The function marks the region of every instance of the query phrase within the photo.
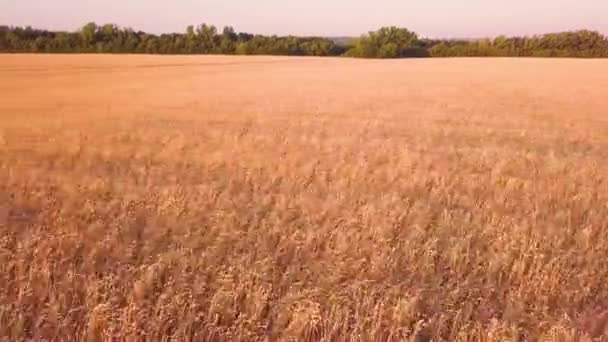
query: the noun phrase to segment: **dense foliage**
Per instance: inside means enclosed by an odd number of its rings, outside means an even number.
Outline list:
[[[329,39],[314,37],[301,37],[289,36],[285,37],[254,35],[245,33],[236,33],[232,27],[226,27],[220,32],[213,26],[203,24],[196,27],[190,25],[183,34],[178,33],[155,35],[110,24],[99,26],[94,23],[89,23],[77,32],[54,32],[34,29],[29,27],[19,28],[0,27],[0,51],[10,52],[83,53],[139,53],[162,54],[245,54],[322,56],[343,54],[344,50]]]
[[[318,37],[274,36],[255,35],[246,33],[238,33],[231,27],[225,27],[221,32],[214,26],[203,24],[195,27],[190,25],[184,33],[177,33],[156,35],[108,24],[100,26],[94,23],[89,23],[76,32],[55,32],[30,28],[0,26],[0,52],[90,53],[139,53],[162,54],[231,54],[254,55],[344,56],[372,58],[486,56],[574,57],[608,57],[608,38],[597,32],[587,30],[573,31],[526,37],[510,37],[500,36],[493,39],[465,40],[430,40],[420,39],[417,34],[406,29],[395,27],[385,27],[347,42]]]
[[[467,41],[443,41],[436,44],[430,49],[431,55],[435,57],[464,56],[517,56],[540,57],[608,57],[608,38],[595,31],[580,30],[575,31],[556,33],[551,33],[538,36],[524,37],[511,37],[499,36],[492,40],[486,39]]]
[[[347,56],[369,58],[389,58],[412,57],[420,57],[427,56],[428,54],[417,34],[408,30],[395,27],[385,27],[363,36],[356,41],[346,53]]]

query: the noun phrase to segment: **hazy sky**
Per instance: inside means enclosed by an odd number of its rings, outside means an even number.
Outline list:
[[[108,22],[156,33],[165,32],[182,32],[188,24],[209,23],[217,26],[232,25],[238,31],[269,34],[330,35],[357,35],[384,25],[394,25],[406,27],[426,37],[472,37],[493,36],[501,33],[510,34],[530,34],[581,28],[589,28],[608,34],[608,0],[197,0],[0,0],[0,25],[29,25],[41,28],[69,30],[74,30],[89,21],[104,23]]]

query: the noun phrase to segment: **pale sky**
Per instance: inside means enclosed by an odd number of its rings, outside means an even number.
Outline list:
[[[62,30],[75,30],[86,22],[111,23],[155,33],[170,32],[183,32],[188,24],[210,23],[217,26],[232,25],[238,31],[267,34],[287,34],[333,36],[355,36],[386,25],[406,27],[425,37],[441,38],[494,36],[500,34],[514,35],[531,34],[586,28],[608,34],[608,0],[274,0],[0,0],[0,25],[29,25],[39,28]]]

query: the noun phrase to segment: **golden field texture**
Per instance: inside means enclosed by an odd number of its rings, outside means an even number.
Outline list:
[[[608,61],[553,59],[433,59],[384,61],[323,58],[2,55],[0,59],[0,340],[93,341],[139,340],[244,341],[475,341],[580,341],[602,340],[608,332]]]

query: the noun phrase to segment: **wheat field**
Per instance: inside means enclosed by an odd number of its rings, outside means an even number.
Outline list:
[[[589,341],[606,339],[608,327],[608,61],[555,59],[426,59],[383,61],[337,58],[0,55],[0,340],[5,341],[404,341]]]

